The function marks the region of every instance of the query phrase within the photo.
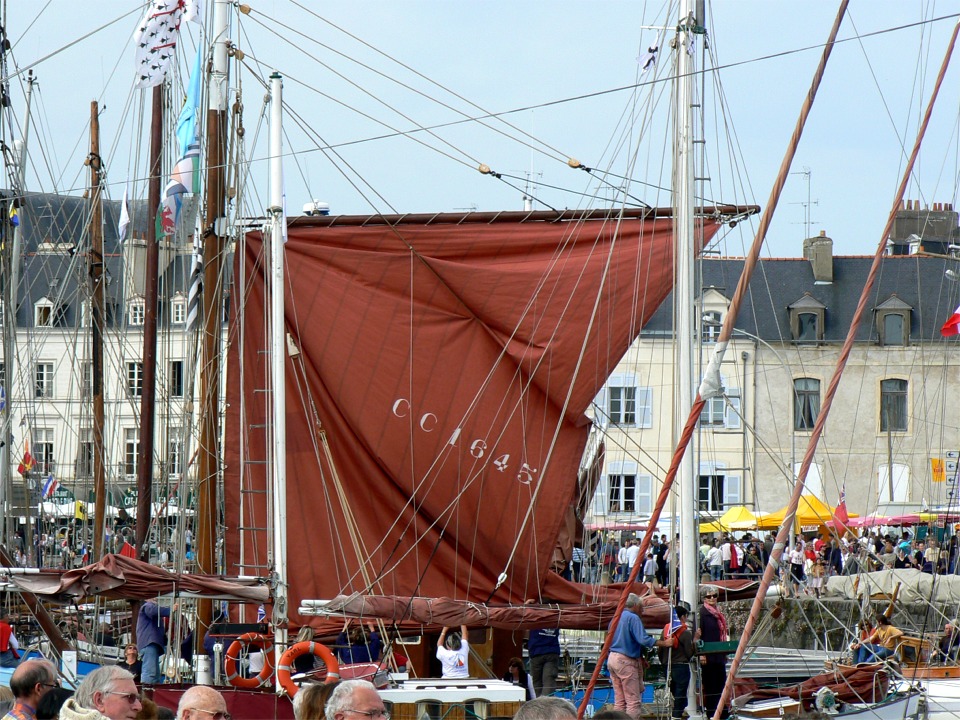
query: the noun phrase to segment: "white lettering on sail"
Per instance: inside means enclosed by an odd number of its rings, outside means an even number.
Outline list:
[[[394,404],[392,409],[394,414],[398,417],[405,417],[407,414],[406,410],[410,409],[410,405],[409,401],[403,398],[401,398],[396,400]],[[404,409],[403,413],[400,409]]]
[[[473,441],[470,447],[470,454],[475,458],[482,458],[485,452],[487,446],[486,442],[482,439],[477,439]]]
[[[420,420],[420,428],[426,432],[431,432],[436,427],[437,421],[437,417],[435,414],[428,412],[423,415]]]
[[[461,428],[456,428],[448,442],[448,445],[452,446],[456,446],[458,440],[461,432]]]
[[[509,453],[502,455],[495,460],[494,460],[493,464],[498,471],[503,472],[507,469],[509,462],[510,457]]]
[[[534,475],[538,472],[538,469],[530,467],[528,463],[522,463],[520,471],[518,472],[517,479],[520,483],[530,485],[534,479]]]

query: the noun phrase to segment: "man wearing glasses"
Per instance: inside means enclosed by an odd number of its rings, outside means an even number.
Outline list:
[[[204,686],[194,686],[187,690],[182,696],[178,707],[177,720],[232,720],[226,709],[226,702],[221,693],[210,687]]]
[[[60,720],[134,720],[142,707],[138,690],[131,672],[116,666],[105,666],[92,671],[82,681],[78,687],[75,696],[67,700],[61,709],[59,716]]]
[[[52,687],[56,687],[57,674],[53,665],[46,660],[32,659],[23,661],[12,674],[10,682],[10,688],[16,699],[15,705],[1,720],[33,720],[35,716],[35,710],[41,697],[47,693]]]
[[[373,684],[364,680],[347,680],[339,684],[330,696],[325,709],[325,716],[327,720],[390,720],[390,713],[386,711],[384,703],[377,692]]]

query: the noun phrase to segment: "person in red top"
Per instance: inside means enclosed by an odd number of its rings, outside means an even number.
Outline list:
[[[17,667],[19,663],[19,645],[13,631],[9,614],[4,613],[0,618],[0,667]]]

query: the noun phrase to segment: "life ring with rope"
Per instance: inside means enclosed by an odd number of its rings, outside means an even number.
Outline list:
[[[248,689],[254,689],[269,683],[274,671],[273,660],[273,645],[272,638],[258,633],[247,633],[237,638],[229,647],[225,656],[225,670],[227,682],[234,687]],[[239,658],[243,649],[250,646],[260,648],[264,659],[263,667],[257,676],[245,678],[240,675],[238,669]]]
[[[300,688],[292,681],[292,673],[294,669],[294,661],[298,658],[309,653],[321,659],[327,668],[326,683],[334,682],[340,679],[339,670],[339,664],[333,652],[324,645],[313,641],[301,641],[291,646],[281,655],[277,672],[277,683],[292,700]]]

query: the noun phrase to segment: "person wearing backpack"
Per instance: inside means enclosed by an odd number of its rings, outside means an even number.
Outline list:
[[[684,605],[679,605],[674,608],[676,619],[671,621],[664,629],[662,638],[664,642],[659,651],[661,663],[670,668],[670,688],[673,699],[671,716],[672,720],[680,720],[687,705],[688,688],[692,673],[690,663],[695,659],[694,634],[686,621],[689,611]]]

